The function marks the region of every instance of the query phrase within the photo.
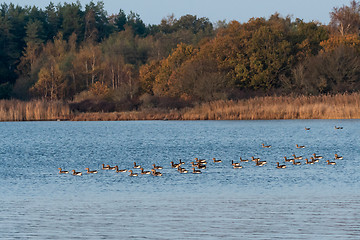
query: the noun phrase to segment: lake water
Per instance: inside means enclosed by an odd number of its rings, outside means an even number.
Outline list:
[[[315,239],[360,239],[360,150],[359,146],[360,120],[282,120],[278,121],[140,121],[116,122],[0,122],[1,145],[0,152],[0,239],[7,239]],[[131,169],[134,161],[149,171],[154,164],[163,166],[161,177],[145,175],[130,178],[129,173],[117,173],[111,170],[101,170],[101,163]],[[190,162],[196,157],[208,160],[207,168],[200,174],[180,174],[170,166],[170,161],[178,162],[182,159],[185,168],[191,170]],[[287,169],[276,169],[276,161],[285,164],[283,156],[299,155],[310,158],[314,152],[325,158],[313,165],[306,165],[302,159],[299,167],[286,162]],[[242,163],[243,169],[232,169],[231,160],[239,161],[239,157],[249,159],[252,155],[268,162],[261,168],[251,161]],[[57,173],[59,167],[69,171],[73,169],[83,172],[83,177]],[[85,167],[99,171],[99,174],[85,174]],[[344,156],[344,160],[334,160],[334,153]],[[325,160],[336,161],[336,166],[327,165]],[[222,163],[212,163],[211,158],[221,159]],[[306,145],[305,149],[297,149],[295,144]],[[273,146],[270,148],[262,148],[261,143]],[[334,125],[343,126],[342,130],[335,130]],[[310,127],[311,131],[305,131],[304,127]],[[139,174],[139,169],[132,169]]]

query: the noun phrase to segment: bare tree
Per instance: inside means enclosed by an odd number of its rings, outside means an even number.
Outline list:
[[[339,8],[335,7],[331,13],[330,12],[331,19],[330,24],[329,24],[333,32],[336,33],[343,35],[352,34],[359,34],[360,30],[360,3],[354,0],[350,2],[350,6],[345,6],[345,5]]]

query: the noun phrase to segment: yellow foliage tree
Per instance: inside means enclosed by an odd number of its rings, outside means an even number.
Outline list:
[[[167,96],[174,97],[174,93],[176,93],[178,89],[174,89],[174,84],[176,80],[176,72],[181,66],[185,62],[198,52],[190,45],[187,45],[182,43],[177,46],[169,57],[165,59],[160,62],[160,67],[159,72],[155,78],[155,81],[153,87],[153,91],[155,95],[162,96]]]
[[[59,68],[58,64],[54,63],[53,63],[46,67],[41,68],[41,69],[38,75],[38,80],[34,86],[32,87],[31,91],[37,93],[45,99],[50,100],[57,100],[63,98],[63,91],[61,91],[63,87],[63,77],[62,73]]]
[[[99,81],[97,82],[96,82],[90,86],[89,90],[92,94],[96,96],[101,96],[99,97],[107,95],[109,93],[109,89],[107,85]]]

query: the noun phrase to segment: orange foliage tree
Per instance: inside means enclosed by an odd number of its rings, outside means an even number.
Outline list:
[[[356,34],[349,34],[345,35],[333,35],[327,40],[321,42],[320,45],[324,48],[322,49],[326,52],[334,51],[337,48],[341,46],[344,46],[353,48],[357,50],[360,50],[360,39],[358,35]]]

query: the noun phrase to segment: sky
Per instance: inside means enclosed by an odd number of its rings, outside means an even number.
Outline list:
[[[236,20],[240,22],[246,22],[253,17],[263,17],[267,18],[276,12],[280,13],[283,17],[290,15],[293,19],[300,18],[306,22],[317,21],[324,24],[328,24],[330,20],[330,13],[334,7],[340,7],[344,5],[349,5],[351,0],[215,0],[146,0],[103,0],[105,9],[109,15],[118,13],[121,8],[127,14],[131,11],[138,13],[145,24],[159,24],[162,19],[172,14],[177,18],[187,14],[196,15],[198,18],[203,17],[207,17],[211,22],[215,23],[220,20],[225,20],[228,22],[232,20]],[[22,6],[36,6],[43,9],[50,4],[50,0],[11,0],[1,1],[3,3],[11,3]],[[91,1],[89,0],[79,0],[83,7]],[[55,4],[67,2],[70,3],[76,1],[63,1],[51,0]],[[99,1],[94,0],[95,3]]]

